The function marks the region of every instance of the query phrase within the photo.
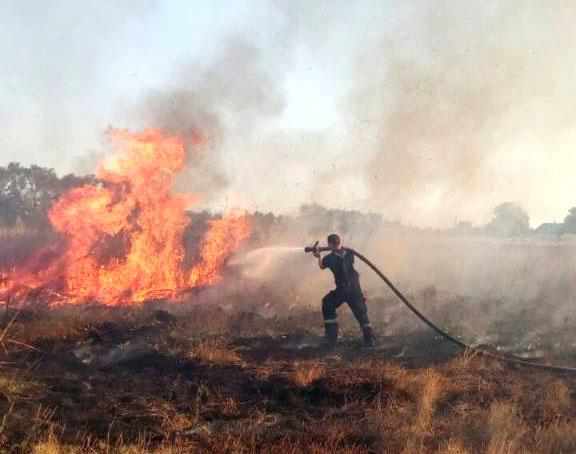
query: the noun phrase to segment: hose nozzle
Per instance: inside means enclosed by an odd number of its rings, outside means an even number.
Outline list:
[[[319,246],[319,241],[316,241],[312,246],[308,246],[304,248],[304,252],[307,253],[313,253],[324,252],[330,250],[330,248],[329,247],[325,247]]]

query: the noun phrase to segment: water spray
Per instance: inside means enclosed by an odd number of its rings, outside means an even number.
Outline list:
[[[352,249],[348,248],[346,249],[363,262],[380,277],[404,305],[425,324],[442,337],[461,349],[473,352],[500,361],[534,368],[567,373],[576,373],[576,367],[568,367],[542,364],[529,361],[515,356],[496,353],[477,347],[471,346],[449,334],[439,327],[417,309],[399,289],[368,259],[363,255]],[[317,241],[311,246],[304,247],[304,253],[319,253],[331,250],[331,248],[324,246],[319,246],[319,241]]]

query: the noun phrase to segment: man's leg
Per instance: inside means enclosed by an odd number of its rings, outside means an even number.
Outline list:
[[[343,303],[343,299],[337,290],[333,290],[324,297],[322,301],[322,311],[324,320],[325,332],[325,337],[326,343],[330,346],[335,346],[338,338],[338,326],[336,309]]]
[[[362,330],[364,343],[367,346],[374,346],[375,342],[375,338],[368,316],[366,301],[361,291],[355,291],[348,297],[348,303],[352,311]]]

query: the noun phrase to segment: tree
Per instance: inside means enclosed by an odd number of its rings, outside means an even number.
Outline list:
[[[14,226],[19,220],[26,225],[44,229],[48,224],[48,212],[54,201],[71,188],[96,181],[93,176],[79,177],[70,174],[60,179],[53,170],[33,165],[29,167],[24,167],[17,163],[11,163],[6,167],[0,167],[0,225]]]
[[[503,236],[514,236],[523,235],[530,232],[529,216],[521,206],[512,202],[506,202],[497,206],[494,210],[494,216],[491,222],[486,226],[486,230],[490,233]]]
[[[576,234],[576,207],[574,207],[569,210],[569,214],[565,217],[562,229],[562,232],[565,233]]]

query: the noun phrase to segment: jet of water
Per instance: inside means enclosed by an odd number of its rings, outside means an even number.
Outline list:
[[[298,254],[304,256],[302,247],[280,246],[272,246],[254,249],[243,254],[238,254],[230,260],[229,265],[240,267],[245,278],[258,278],[273,272],[279,268],[282,264],[292,260]]]

